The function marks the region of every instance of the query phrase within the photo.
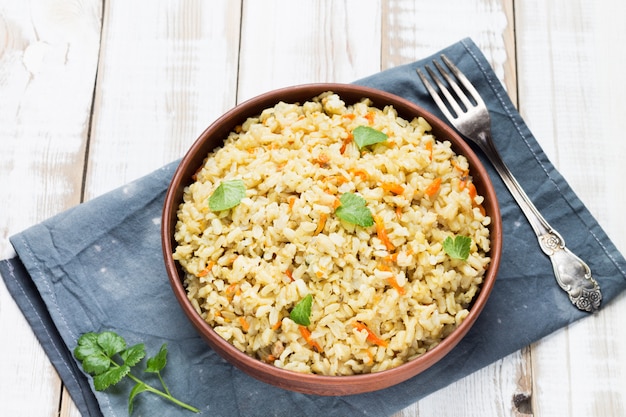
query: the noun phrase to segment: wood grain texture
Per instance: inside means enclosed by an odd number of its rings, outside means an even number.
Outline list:
[[[89,151],[85,195],[87,199],[122,185],[182,156],[189,146],[212,121],[235,104],[240,16],[238,3],[231,1],[160,1],[144,0],[129,2],[106,2],[98,82],[96,88],[93,119]]]
[[[24,2],[0,1],[0,137],[2,150],[0,154],[0,175],[3,198],[0,202],[0,231],[2,235],[0,254],[3,259],[13,253],[7,237],[80,202],[83,167],[99,43],[100,23],[100,1],[67,1],[57,0]],[[3,415],[19,415],[56,416],[61,390],[60,380],[2,282],[0,286],[0,332],[4,341],[0,345],[0,402]]]
[[[412,62],[420,58],[431,54],[465,37],[470,37],[479,45],[509,93],[513,102],[517,101],[516,91],[514,30],[512,1],[470,1],[460,0],[443,3],[434,3],[430,1],[397,1],[383,2],[383,69]],[[480,415],[506,415],[523,416],[529,412],[528,402],[531,397],[530,353],[523,351],[509,356],[429,396],[398,414],[396,417],[447,415],[466,415],[468,407]]]
[[[342,2],[327,0],[314,2],[299,0],[274,0],[267,2],[243,2],[242,31],[238,87],[238,101],[244,100],[273,89],[297,84],[319,82],[335,82],[348,83],[380,71],[381,28],[380,23],[380,0],[350,0]]]
[[[81,413],[75,405],[67,390],[63,389],[60,402],[58,416],[61,417],[81,417]]]
[[[618,21],[625,12],[624,4],[607,7],[582,1],[529,1],[516,5],[519,69],[518,75],[520,111],[550,157],[623,253],[626,246],[623,235],[626,225],[623,214],[618,212],[625,202],[622,181],[626,173],[623,157],[626,152],[626,144],[623,140],[624,118],[619,111],[626,107],[626,90],[622,84],[614,82],[626,68],[623,58],[616,58],[625,39],[626,31]],[[572,416],[617,416],[626,414],[626,386],[626,332],[619,322],[626,312],[626,306],[622,295],[615,303],[606,306],[599,315],[585,319],[535,344],[532,349],[532,364],[534,385],[533,410],[537,416],[561,415]]]
[[[10,232],[14,232],[77,203],[82,183],[81,171],[86,143],[98,50],[100,10],[96,1],[77,1],[31,2],[27,9],[5,0],[0,6],[0,33],[4,39],[0,42],[0,127],[3,151],[0,155],[0,175],[7,186],[17,184],[14,202],[3,199],[2,204],[15,205],[3,211],[3,238]],[[26,212],[18,210],[19,206],[35,208]],[[8,248],[3,240],[2,256]]]
[[[442,2],[435,2],[427,0],[392,0],[383,2],[383,37],[382,41],[383,61],[383,68],[388,68],[414,61],[419,58],[427,56],[465,37],[471,37],[485,54],[496,73],[505,86],[513,101],[516,102],[515,58],[513,4],[513,0],[457,0]]]
[[[626,142],[621,139],[626,128],[626,84],[619,82],[626,70],[621,47],[626,43],[626,29],[621,21],[626,12],[625,2],[482,0],[345,0],[189,1],[159,0],[112,1],[90,0],[0,0],[0,188],[8,197],[0,200],[0,257],[12,255],[8,236],[67,208],[131,181],[182,155],[203,129],[233,105],[273,88],[309,82],[348,82],[425,56],[470,35],[482,49],[540,143],[622,252],[626,252],[626,218],[623,214]],[[598,313],[470,375],[398,413],[394,417],[475,416],[593,417],[626,415],[626,333],[620,323],[626,314],[626,294]],[[0,415],[75,417],[79,414],[6,289],[0,283],[0,335],[11,334],[14,342],[0,344]]]

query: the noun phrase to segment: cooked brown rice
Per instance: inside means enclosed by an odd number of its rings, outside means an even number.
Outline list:
[[[244,352],[279,367],[300,372],[339,375],[375,372],[395,367],[428,351],[454,330],[468,314],[468,307],[478,291],[490,258],[489,219],[481,208],[483,197],[474,193],[466,157],[453,153],[450,142],[434,140],[428,122],[419,116],[410,122],[400,118],[392,107],[376,108],[367,99],[348,107],[338,95],[328,92],[301,105],[280,103],[237,127],[220,147],[208,156],[194,183],[187,187],[178,214],[175,237],[178,245],[173,256],[185,269],[188,297],[197,311],[222,337]],[[362,227],[340,220],[335,213],[339,197],[347,191],[362,196],[377,222],[372,227]],[[243,179],[247,194],[236,208],[215,212],[210,210],[207,201],[221,181],[229,179]],[[363,124],[388,134],[388,140],[360,150],[352,140],[352,130]],[[468,260],[451,259],[443,249],[443,239],[460,235],[472,238]],[[308,294],[314,296],[309,326],[301,326],[290,319],[290,310]],[[430,186],[438,178],[442,180],[439,186]]]

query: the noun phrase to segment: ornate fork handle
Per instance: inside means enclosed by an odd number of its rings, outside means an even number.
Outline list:
[[[599,309],[602,299],[600,288],[597,282],[592,276],[589,266],[565,246],[564,240],[557,231],[552,228],[534,205],[503,161],[493,143],[490,137],[490,132],[483,129],[475,137],[475,142],[483,151],[499,174],[528,220],[537,236],[541,249],[550,258],[557,283],[568,295],[572,303],[581,310],[591,312]]]
[[[602,299],[600,288],[596,280],[592,277],[590,269],[587,264],[565,247],[564,239],[548,224],[504,163],[491,138],[490,115],[486,105],[475,88],[463,73],[444,55],[440,57],[454,76],[449,75],[437,61],[433,59],[433,64],[455,93],[456,98],[428,65],[424,67],[443,95],[439,94],[421,71],[417,71],[424,85],[444,115],[461,134],[479,146],[491,162],[525,215],[538,238],[541,249],[551,260],[557,284],[568,294],[573,304],[581,310],[591,312],[599,309]],[[456,80],[462,84],[465,91],[460,88]],[[467,91],[473,101],[466,96]]]

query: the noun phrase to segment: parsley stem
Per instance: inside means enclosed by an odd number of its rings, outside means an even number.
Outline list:
[[[179,400],[171,395],[166,387],[167,393],[153,387],[147,384],[139,378],[132,374],[131,372],[126,375],[135,382],[141,384],[145,385],[147,391],[160,396],[188,410],[193,412],[198,413],[200,410]]]
[[[159,371],[157,374],[157,375],[160,381],[162,386],[167,394],[170,395],[172,395],[171,394],[167,386],[160,373]]]
[[[125,340],[119,335],[112,331],[106,331],[99,333],[89,332],[82,335],[79,339],[76,347],[73,352],[75,358],[81,362],[85,372],[93,376],[94,388],[98,391],[102,391],[120,382],[125,376],[136,383],[130,392],[128,399],[128,412],[131,416],[133,409],[133,403],[136,396],[146,391],[150,392],[168,400],[178,406],[194,413],[200,413],[199,409],[183,402],[172,396],[160,372],[166,365],[167,348],[164,342],[156,356],[147,359],[145,373],[156,374],[164,391],[153,387],[131,373],[131,368],[139,364],[146,354],[145,345],[141,343],[128,347]],[[121,360],[121,364],[112,358],[118,356]]]

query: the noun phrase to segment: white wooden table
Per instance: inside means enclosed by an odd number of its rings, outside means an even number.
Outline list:
[[[141,176],[182,155],[195,138],[216,117],[240,101],[276,87],[318,81],[349,82],[384,69],[421,58],[469,35],[483,50],[543,148],[621,250],[626,253],[625,178],[626,74],[626,3],[622,0],[587,1],[583,0],[352,0],[340,1],[170,0],[0,0],[0,258],[13,255],[7,236]],[[598,416],[626,416],[626,300],[624,294],[596,315],[589,317],[487,367],[405,409],[396,416]],[[3,283],[0,292],[0,416],[78,416],[78,412]]]

